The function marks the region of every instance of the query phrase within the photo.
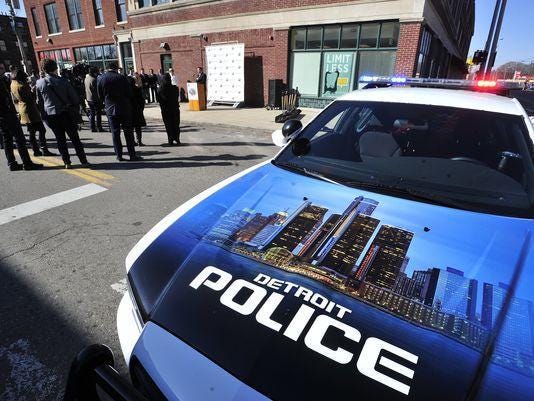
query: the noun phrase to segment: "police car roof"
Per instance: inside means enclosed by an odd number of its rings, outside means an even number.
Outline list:
[[[388,88],[377,88],[354,91],[338,98],[336,100],[385,102],[396,103],[419,104],[461,108],[515,115],[523,115],[523,111],[517,100],[493,94],[473,91],[429,88],[397,87],[390,87]]]

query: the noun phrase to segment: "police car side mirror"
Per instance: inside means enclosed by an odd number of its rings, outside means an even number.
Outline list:
[[[281,129],[276,129],[272,134],[272,141],[275,146],[282,147],[286,145],[287,141],[285,137],[283,136],[282,131]]]

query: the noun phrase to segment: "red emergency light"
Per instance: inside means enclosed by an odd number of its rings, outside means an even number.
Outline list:
[[[477,86],[481,88],[493,88],[497,86],[497,82],[496,81],[492,81],[480,80],[481,81],[477,81]]]

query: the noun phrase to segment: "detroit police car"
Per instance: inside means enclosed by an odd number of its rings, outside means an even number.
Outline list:
[[[532,235],[534,210],[534,128],[518,100],[478,91],[406,87],[360,90],[337,99],[304,128],[293,120],[272,137],[284,149],[272,160],[259,164],[214,186],[179,207],[156,226],[132,249],[126,260],[129,289],[118,309],[118,335],[135,389],[115,377],[104,348],[95,348],[91,366],[99,384],[120,399],[249,401],[254,400],[534,400],[534,256]]]

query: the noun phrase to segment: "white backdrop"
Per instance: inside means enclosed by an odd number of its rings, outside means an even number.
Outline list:
[[[234,43],[232,44],[226,44],[206,46],[207,72],[207,97],[209,101],[218,101],[231,102],[235,103],[244,101],[244,43]]]

